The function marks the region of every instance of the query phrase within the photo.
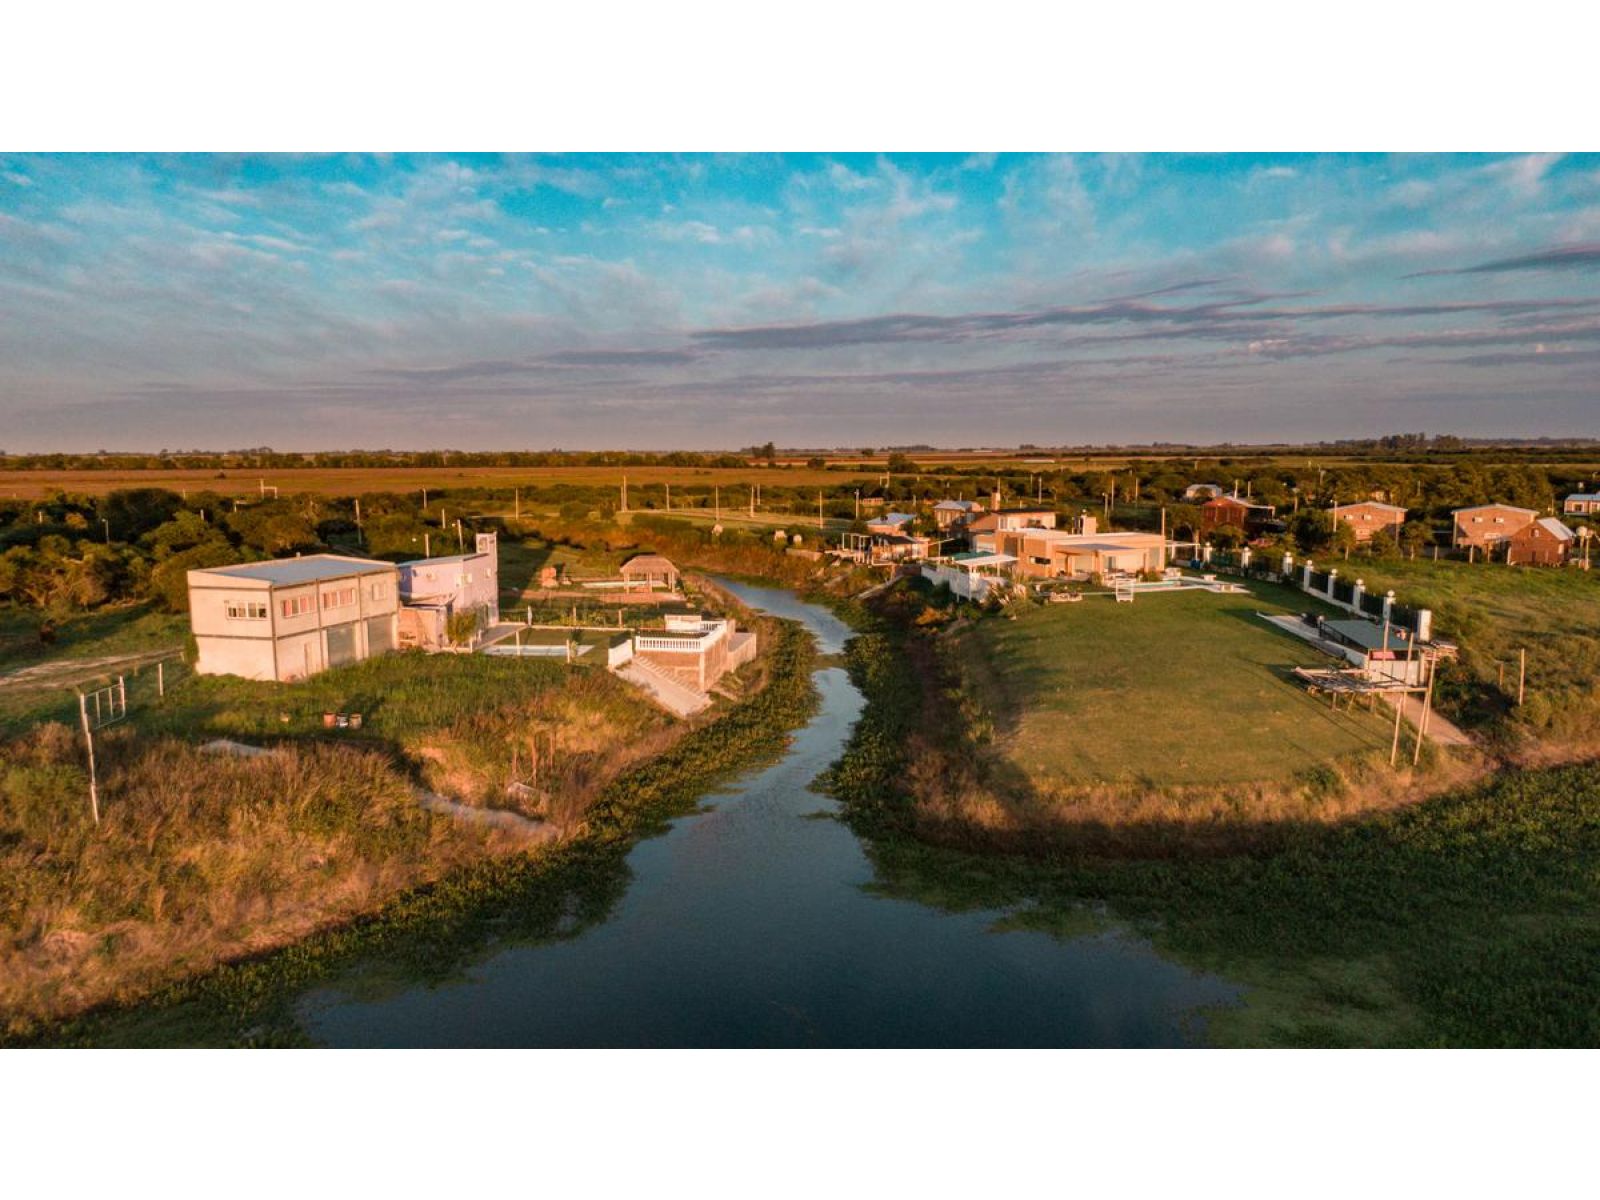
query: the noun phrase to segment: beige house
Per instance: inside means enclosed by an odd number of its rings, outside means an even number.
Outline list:
[[[990,549],[997,554],[1012,556],[1017,560],[1012,572],[1020,577],[1043,579],[1086,579],[1092,576],[1162,570],[1166,564],[1167,542],[1161,534],[1141,532],[1110,532],[1072,533],[1051,529],[1020,529],[995,532]]]
[[[1335,522],[1348,525],[1352,530],[1358,542],[1366,542],[1379,530],[1388,530],[1396,536],[1405,522],[1407,510],[1402,507],[1373,500],[1369,500],[1346,505],[1335,505],[1332,511]]]
[[[360,661],[396,648],[399,601],[399,571],[395,564],[339,555],[319,554],[289,559],[188,571],[190,623],[199,653],[196,669],[200,674],[232,674],[252,679],[286,681],[304,678],[331,667]]]
[[[1491,503],[1456,510],[1452,513],[1453,521],[1452,545],[1457,548],[1474,548],[1490,551],[1504,543],[1538,516],[1537,511],[1499,503]]]

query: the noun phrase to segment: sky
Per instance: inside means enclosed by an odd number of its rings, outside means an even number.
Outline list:
[[[1230,155],[142,156],[0,155],[0,451],[214,448],[721,449],[772,441],[791,447],[1319,440],[1418,431],[1476,436],[1600,436],[1600,155]]]

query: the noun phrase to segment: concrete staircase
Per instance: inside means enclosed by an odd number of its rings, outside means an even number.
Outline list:
[[[687,718],[710,707],[710,697],[678,681],[665,671],[638,657],[614,670],[618,676],[649,693],[654,700],[679,717]]]

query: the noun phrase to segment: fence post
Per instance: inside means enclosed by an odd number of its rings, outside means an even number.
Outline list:
[[[1335,589],[1337,578],[1339,573],[1337,568],[1333,568],[1329,570],[1326,588],[1326,595],[1328,599],[1333,600],[1335,593]]]
[[[1359,578],[1355,582],[1352,594],[1351,605],[1354,611],[1359,614],[1363,614],[1362,602],[1364,591],[1364,580]]]
[[[1240,564],[1241,570],[1247,570],[1251,560],[1252,552],[1250,547],[1247,545],[1241,549]]]
[[[1293,559],[1293,554],[1285,552],[1283,556],[1281,573],[1286,580],[1292,577]]]
[[[1303,591],[1311,592],[1311,578],[1314,562],[1308,558],[1302,564],[1302,572],[1301,587]]]
[[[1387,624],[1391,622],[1391,616],[1395,598],[1395,594],[1393,590],[1388,590],[1383,600],[1382,617],[1383,622]]]
[[[158,697],[164,697],[164,661],[158,661],[157,665],[158,669]]]

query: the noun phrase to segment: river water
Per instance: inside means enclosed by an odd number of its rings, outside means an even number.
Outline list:
[[[806,786],[839,756],[864,700],[842,668],[817,671],[822,706],[780,761],[705,799],[703,811],[673,822],[668,833],[640,842],[629,855],[629,890],[607,919],[566,940],[500,949],[444,984],[400,986],[369,1000],[325,989],[307,997],[299,1009],[302,1024],[316,1041],[334,1046],[683,1047],[817,1046],[898,1047],[1170,1046],[1195,1042],[1204,1030],[1196,1009],[1233,1000],[1234,987],[1166,961],[1140,939],[1115,931],[1065,939],[1039,932],[996,928],[1001,912],[950,913],[870,891],[875,872],[858,839],[831,815],[837,804]],[[725,583],[747,605],[804,623],[826,654],[840,652],[851,631],[824,608],[803,603],[789,591]]]

